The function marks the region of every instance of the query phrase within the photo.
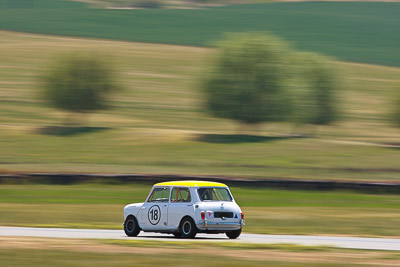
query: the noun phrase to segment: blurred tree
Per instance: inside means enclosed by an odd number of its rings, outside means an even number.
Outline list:
[[[82,54],[71,54],[63,57],[56,61],[54,65],[44,78],[44,97],[53,107],[73,113],[86,113],[105,108],[107,101],[107,94],[117,88],[112,71],[108,64],[102,60],[100,56],[95,54],[86,55]]]
[[[333,60],[323,56],[313,53],[296,53],[293,58],[291,70],[293,79],[291,89],[292,102],[293,106],[292,121],[298,124],[328,125],[337,118],[336,97],[336,92],[341,82],[340,77],[337,70],[334,66]]]
[[[206,104],[211,114],[217,117],[231,119],[238,121],[245,124],[256,124],[264,122],[280,121],[285,119],[290,111],[290,100],[287,90],[287,77],[289,66],[289,56],[291,52],[289,45],[282,40],[270,34],[252,33],[228,34],[223,41],[215,43],[218,50],[218,54],[216,60],[212,69],[205,79],[204,83],[204,87],[206,94]]]
[[[214,5],[215,4],[217,4],[219,2],[221,1],[204,0],[188,0],[195,3],[204,4],[212,2],[214,2]],[[217,3],[216,3],[215,2],[217,2]]]
[[[395,101],[394,109],[392,119],[395,126],[400,128],[400,86],[398,86],[394,89],[396,90],[395,93],[394,97]]]
[[[144,8],[162,8],[164,4],[164,2],[160,0],[130,0],[128,5],[131,7]]]

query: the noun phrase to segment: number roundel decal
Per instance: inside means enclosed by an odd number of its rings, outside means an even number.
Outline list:
[[[159,206],[158,205],[154,205],[149,209],[148,214],[148,218],[149,222],[153,225],[157,225],[159,223],[161,216],[161,211]]]

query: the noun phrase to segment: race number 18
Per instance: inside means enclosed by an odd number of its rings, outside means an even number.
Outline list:
[[[153,225],[155,225],[159,223],[161,216],[161,211],[158,205],[155,205],[151,207],[148,212],[148,216],[149,222]]]

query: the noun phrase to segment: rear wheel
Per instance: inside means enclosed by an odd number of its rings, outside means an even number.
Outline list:
[[[227,237],[230,239],[235,239],[239,237],[241,233],[242,229],[240,228],[241,229],[230,231],[231,232],[226,232]]]
[[[191,218],[187,217],[181,221],[181,223],[179,227],[180,237],[185,238],[194,238],[196,235],[198,231],[198,230],[194,222]]]
[[[126,235],[131,237],[136,236],[139,234],[140,230],[138,223],[135,217],[131,215],[129,215],[126,219],[124,225],[124,230]]]

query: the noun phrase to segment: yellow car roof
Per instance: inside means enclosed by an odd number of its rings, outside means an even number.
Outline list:
[[[205,181],[171,181],[169,182],[163,182],[155,184],[155,186],[178,186],[201,187],[226,187],[228,186],[222,183]]]

